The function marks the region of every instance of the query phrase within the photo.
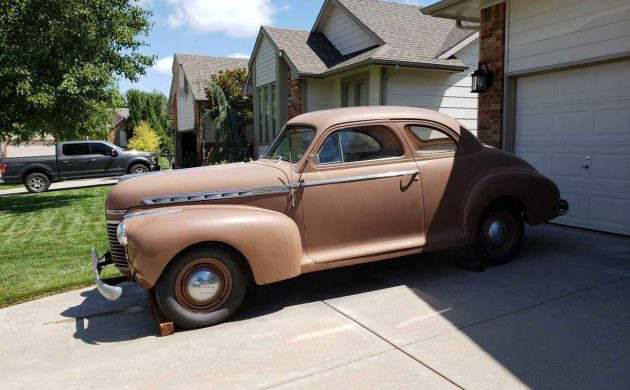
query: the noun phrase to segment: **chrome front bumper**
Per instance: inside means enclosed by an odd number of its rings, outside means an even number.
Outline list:
[[[122,292],[122,288],[118,286],[112,286],[107,284],[101,279],[100,274],[103,267],[107,265],[112,263],[111,256],[108,256],[108,252],[100,258],[97,253],[93,247],[91,254],[92,260],[92,266],[95,276],[95,282],[98,290],[102,296],[111,301],[115,301],[121,296]]]

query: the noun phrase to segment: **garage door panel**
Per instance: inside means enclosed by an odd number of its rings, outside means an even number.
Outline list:
[[[517,78],[515,125],[515,153],[529,162],[541,172],[556,182],[563,198],[569,201],[570,209],[568,214],[555,220],[559,223],[630,235],[630,61],[574,69]]]

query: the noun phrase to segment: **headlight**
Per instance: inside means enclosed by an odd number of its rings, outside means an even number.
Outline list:
[[[122,246],[126,246],[127,244],[127,236],[126,231],[125,224],[126,223],[122,222],[118,225],[117,230],[117,238],[119,242]]]

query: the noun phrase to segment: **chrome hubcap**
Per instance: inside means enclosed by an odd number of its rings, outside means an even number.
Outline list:
[[[45,187],[45,183],[43,179],[39,177],[31,178],[29,184],[32,189],[36,190],[40,190],[44,188]]]
[[[505,222],[499,220],[495,220],[489,225],[487,234],[489,240],[492,245],[497,247],[502,245],[506,240],[508,236],[508,230],[507,226]]]
[[[146,169],[142,168],[136,168],[134,172],[134,173],[138,174],[139,173],[145,173],[146,171]]]
[[[187,290],[190,297],[194,300],[201,303],[213,300],[221,290],[222,286],[221,280],[215,273],[210,270],[205,269],[203,270],[199,270],[193,273],[190,277],[187,284]]]

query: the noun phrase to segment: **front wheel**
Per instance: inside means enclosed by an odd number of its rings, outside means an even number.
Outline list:
[[[143,164],[137,164],[133,166],[132,166],[129,171],[132,174],[141,174],[149,172],[149,171],[148,167]]]
[[[502,264],[508,262],[519,250],[523,241],[524,229],[523,219],[521,213],[518,208],[511,205],[497,205],[485,211],[480,219],[478,229],[476,242],[473,246],[474,252],[484,264],[488,266]]]
[[[224,321],[237,311],[244,298],[247,288],[247,280],[240,260],[231,252],[218,248],[194,248],[183,253],[176,258],[163,273],[155,287],[155,293],[158,304],[163,313],[176,324],[185,328],[197,328],[216,324]]]
[[[37,172],[36,173],[32,173],[27,176],[24,182],[26,188],[29,192],[34,193],[39,193],[47,191],[50,186],[51,182],[47,175]]]

